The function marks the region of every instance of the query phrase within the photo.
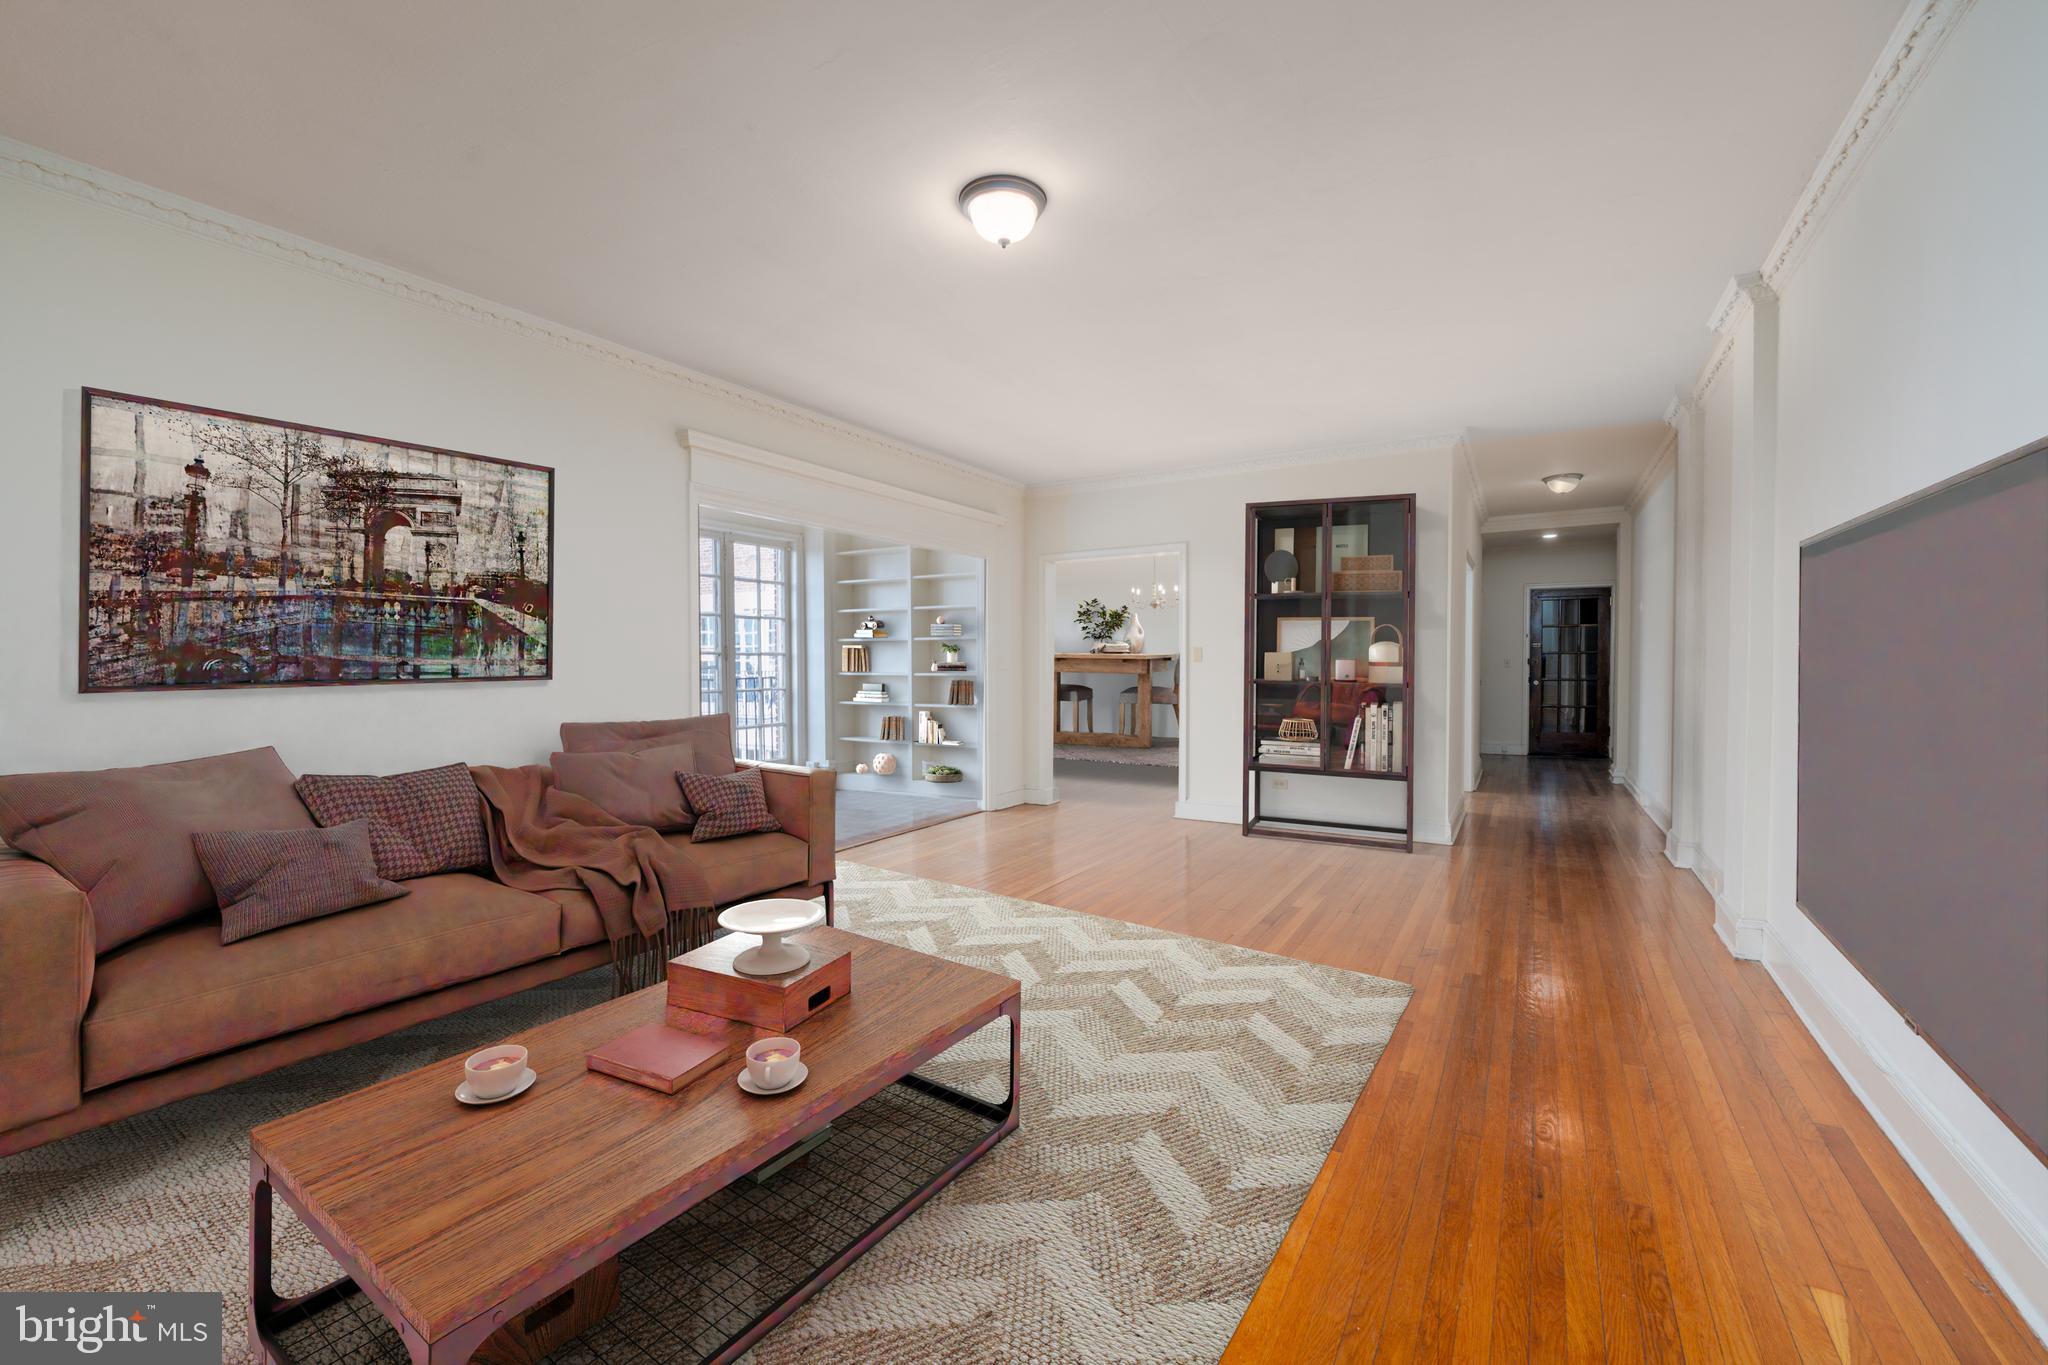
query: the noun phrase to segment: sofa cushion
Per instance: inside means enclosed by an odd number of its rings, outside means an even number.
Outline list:
[[[308,829],[314,824],[292,790],[293,776],[273,748],[264,748],[145,767],[0,776],[0,838],[51,865],[88,896],[95,934],[95,951],[101,953],[216,905],[215,894],[192,847],[192,834],[212,831]]]
[[[642,826],[664,832],[689,828],[694,819],[678,785],[677,773],[690,770],[697,757],[694,744],[675,744],[637,750],[553,754],[550,761],[557,788],[588,800],[623,823]]]
[[[489,861],[481,797],[468,767],[459,763],[389,776],[349,775],[307,775],[294,784],[299,796],[321,826],[331,827],[357,819],[367,819],[379,874],[395,881],[478,867]]]
[[[560,948],[562,911],[555,902],[469,874],[454,873],[413,880],[406,897],[327,916],[223,946],[210,918],[167,928],[100,959],[82,1032],[85,1087],[91,1089],[554,955]]]
[[[358,820],[328,829],[199,833],[192,836],[195,851],[220,903],[221,941],[225,944],[321,916],[406,895],[407,887],[378,877],[367,822]]]
[[[580,888],[543,890],[540,894],[559,905],[562,912],[562,951],[604,942],[607,938],[606,928],[596,902],[590,893]]]
[[[782,827],[768,807],[762,774],[758,769],[749,767],[729,776],[681,772],[676,775],[694,817],[691,833],[694,842],[707,842],[747,834],[780,831]]]
[[[625,751],[689,744],[695,748],[695,761],[678,769],[702,773],[725,774],[735,771],[731,715],[721,713],[707,716],[641,722],[563,723],[560,727],[563,751],[574,753]]]
[[[807,883],[808,844],[786,833],[758,833],[703,843],[693,842],[689,834],[664,835],[665,842],[688,848],[688,856],[702,872],[714,903],[723,906]]]

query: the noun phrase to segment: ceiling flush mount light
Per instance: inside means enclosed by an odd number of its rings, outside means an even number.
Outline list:
[[[1545,540],[1553,540],[1557,539],[1559,533],[1553,531],[1551,532],[1545,532],[1541,534],[1541,538]]]
[[[1583,474],[1575,472],[1546,475],[1541,481],[1554,494],[1564,494],[1570,492],[1581,482]]]
[[[984,239],[1005,248],[1029,235],[1047,202],[1044,190],[1029,179],[1007,174],[980,176],[962,188],[959,197],[960,209]]]

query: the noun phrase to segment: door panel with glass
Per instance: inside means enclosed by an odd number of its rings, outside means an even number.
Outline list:
[[[733,714],[735,757],[746,760],[789,762],[796,751],[793,645],[795,544],[758,534],[707,529],[699,537],[700,641],[700,707],[706,714],[728,709]]]
[[[1605,756],[1609,748],[1609,684],[1610,588],[1575,589],[1536,589],[1531,592],[1529,635],[1529,753],[1533,755]]]

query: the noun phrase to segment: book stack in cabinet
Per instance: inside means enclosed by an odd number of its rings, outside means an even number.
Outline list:
[[[1413,850],[1413,749],[1415,498],[1406,494],[1247,505],[1244,755],[1242,827],[1245,834],[1357,842]]]
[[[829,537],[834,626],[840,667],[833,681],[834,765],[847,789],[978,799],[983,795],[982,630],[984,561],[976,556],[837,533]]]

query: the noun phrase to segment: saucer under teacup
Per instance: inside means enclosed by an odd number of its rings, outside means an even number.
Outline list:
[[[455,1088],[455,1098],[464,1105],[483,1106],[505,1102],[523,1093],[532,1086],[537,1079],[537,1073],[528,1065],[523,1076],[512,1088],[502,1095],[489,1098],[479,1098],[472,1093],[466,1079]]]
[[[800,1087],[808,1077],[808,1066],[800,1060],[795,1063],[795,1070],[793,1078],[788,1084],[776,1089],[764,1089],[758,1086],[744,1068],[738,1073],[738,1086],[749,1094],[766,1097],[786,1093]]]

